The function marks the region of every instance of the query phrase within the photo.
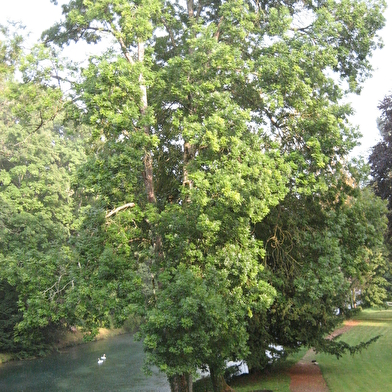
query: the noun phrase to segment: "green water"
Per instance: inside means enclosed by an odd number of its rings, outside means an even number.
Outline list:
[[[0,366],[0,392],[42,392],[47,391],[60,392],[64,391],[83,392],[87,391],[92,392],[121,392],[125,391],[146,392],[170,392],[166,377],[157,371],[150,377],[145,376],[141,369],[143,362],[144,354],[142,348],[142,343],[134,341],[130,335],[122,335],[113,338],[70,348],[41,359],[12,362]],[[105,353],[107,358],[101,365],[97,364],[97,359]]]

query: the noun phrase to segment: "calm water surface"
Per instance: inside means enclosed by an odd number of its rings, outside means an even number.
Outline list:
[[[41,392],[48,391],[61,392],[65,391],[82,392],[88,391],[93,392],[123,392],[127,391],[144,392],[171,392],[165,375],[157,371],[150,377],[145,376],[141,369],[143,363],[144,355],[141,342],[135,342],[131,335],[122,335],[108,339],[73,347],[41,359],[11,362],[0,366],[0,391],[9,392]],[[108,359],[98,366],[97,359],[105,353]]]

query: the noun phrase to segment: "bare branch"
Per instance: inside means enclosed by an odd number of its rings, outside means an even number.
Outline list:
[[[53,289],[57,286],[58,286],[60,279],[61,281],[62,274],[61,276],[60,274],[59,281],[56,281],[53,285],[42,292],[42,294],[44,294],[49,291]]]
[[[110,217],[118,212],[127,208],[131,208],[135,206],[135,203],[128,203],[119,207],[118,207],[110,212],[106,214],[105,218],[109,218]]]
[[[118,42],[119,42],[123,53],[125,57],[128,61],[130,64],[134,64],[134,61],[131,55],[127,49],[127,48],[122,38],[123,37],[118,37]]]
[[[103,32],[108,33],[113,35],[113,32],[109,29],[104,28],[100,27],[97,27],[89,26],[85,28],[84,31],[92,30],[93,31]]]
[[[67,287],[67,286],[72,285],[72,288],[74,288],[74,280],[72,279],[61,288],[60,287],[60,283],[62,279],[63,275],[61,273],[58,279],[53,285],[42,292],[42,294],[46,294],[49,290],[51,293],[48,298],[52,301],[55,299],[56,295],[60,295]]]
[[[51,74],[50,76],[55,79],[59,81],[59,82],[63,81],[69,83],[74,83],[74,81],[72,81],[66,78],[59,76],[55,74]]]
[[[42,112],[40,110],[40,122],[34,130],[30,133],[28,135],[25,139],[15,144],[14,143],[14,147],[18,146],[19,145],[24,144],[30,137],[31,136],[35,133],[44,125],[44,121],[42,116]]]

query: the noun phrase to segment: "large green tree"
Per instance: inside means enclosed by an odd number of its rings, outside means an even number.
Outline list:
[[[391,178],[392,166],[391,162],[392,130],[392,94],[387,94],[379,104],[378,107],[381,112],[380,118],[378,120],[378,126],[382,140],[374,146],[369,157],[369,164],[371,169],[372,183],[375,193],[384,200],[386,200],[388,208],[388,232],[386,236],[386,240],[390,250],[392,234],[392,217],[391,213],[392,207],[392,185]],[[389,282],[391,282],[391,274],[390,271],[385,275]],[[389,298],[390,296],[390,289],[389,291]]]
[[[386,230],[386,208],[384,202],[369,189],[348,184],[345,179],[340,190],[328,204],[327,196],[322,199],[313,196],[286,198],[284,202],[270,212],[267,218],[257,228],[257,234],[266,242],[265,273],[269,281],[278,292],[276,300],[267,313],[256,315],[249,325],[250,345],[255,348],[248,359],[248,365],[255,370],[261,370],[270,359],[264,355],[270,344],[283,345],[287,351],[305,345],[319,349],[341,356],[343,346],[324,340],[325,336],[338,325],[360,299],[363,306],[382,305],[385,299],[387,283],[384,276],[389,269],[388,254],[384,241]],[[360,296],[354,297],[357,292],[361,292]]]
[[[51,84],[52,65],[58,60],[51,56],[47,49],[36,47],[29,53],[23,54],[21,48],[22,39],[17,33],[13,35],[4,28],[4,39],[0,43],[1,58],[0,101],[0,231],[0,270],[2,299],[7,311],[3,313],[8,343],[1,346],[1,350],[13,348],[28,353],[44,350],[50,331],[68,322],[69,308],[66,293],[72,288],[74,278],[72,273],[73,253],[68,242],[74,218],[71,183],[71,177],[83,157],[83,151],[79,136],[63,126],[58,118],[64,106],[61,89]],[[20,78],[14,77],[18,71]]]
[[[138,304],[147,322],[142,329],[149,363],[157,365],[168,375],[173,390],[190,387],[189,375],[198,367],[209,366],[215,391],[224,389],[222,376],[226,360],[242,358],[249,354],[249,325],[260,331],[267,319],[267,310],[275,296],[282,299],[287,291],[298,290],[297,307],[308,307],[306,322],[299,318],[284,326],[292,336],[304,336],[303,343],[310,344],[336,325],[332,316],[336,307],[343,306],[349,286],[343,271],[351,260],[342,258],[333,223],[336,214],[334,204],[343,205],[345,198],[345,158],[356,142],[357,132],[347,123],[351,108],[339,102],[346,91],[360,91],[361,83],[371,71],[369,55],[380,44],[376,33],[383,25],[384,1],[244,1],[183,1],[74,0],[63,6],[64,20],[45,33],[45,42],[63,45],[73,41],[96,43],[108,36],[115,43],[100,56],[93,57],[81,72],[81,82],[74,86],[81,120],[92,127],[89,160],[79,187],[84,217],[77,243],[80,252],[81,286],[80,316],[96,324],[113,319],[120,321]],[[295,257],[288,257],[287,272],[279,261],[263,263],[265,245],[272,246],[273,236],[282,226],[280,219],[294,217],[287,224],[297,223]],[[277,301],[271,309],[281,318],[288,312],[284,301]]]
[[[369,161],[371,168],[371,174],[373,179],[373,183],[376,194],[388,202],[388,208],[390,212],[392,208],[392,191],[391,172],[392,168],[391,159],[392,137],[392,94],[388,94],[379,104],[378,107],[381,112],[381,115],[378,122],[378,126],[382,139],[379,143],[374,146],[369,157]],[[389,214],[389,241],[391,237],[392,224],[390,213]]]

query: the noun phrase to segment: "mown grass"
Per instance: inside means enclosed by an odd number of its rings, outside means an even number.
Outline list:
[[[361,322],[339,338],[352,345],[369,340],[378,335],[382,335],[378,340],[360,353],[354,355],[346,354],[338,360],[335,356],[324,354],[316,354],[310,359],[316,359],[319,364],[330,391],[335,392],[392,392],[392,310],[364,310],[353,318]],[[271,390],[275,392],[289,392],[290,378],[288,374],[289,369],[305,355],[307,349],[304,349],[294,355],[290,356],[285,362],[278,364],[261,375],[247,375],[238,377],[229,384],[236,392],[248,392],[264,390]],[[211,391],[205,385],[200,391]]]
[[[290,392],[289,386],[290,384],[290,378],[286,372],[280,370],[271,375],[267,374],[260,376],[253,376],[249,375],[239,378],[233,382],[230,386],[237,392],[249,392],[265,390],[271,390],[275,392]]]
[[[275,392],[290,392],[289,386],[290,384],[290,378],[288,374],[289,368],[301,359],[306,354],[307,349],[303,348],[298,352],[289,356],[285,361],[276,364],[262,374],[258,375],[245,375],[234,379],[229,385],[237,392],[249,392],[261,390],[271,390]]]
[[[289,386],[290,384],[290,378],[287,371],[306,354],[307,349],[303,349],[298,352],[289,356],[286,360],[276,364],[267,370],[263,374],[253,375],[245,375],[235,378],[230,382],[230,386],[237,392],[250,392],[264,390],[271,390],[275,392],[290,392]],[[212,392],[212,387],[207,378],[194,384],[194,392]]]
[[[352,328],[346,333],[339,338],[350,344],[355,345],[362,341],[366,341],[378,335],[382,335],[378,340],[360,353],[353,356],[347,354],[338,360],[332,356],[324,354],[318,354],[315,358],[319,364],[324,377],[331,392],[390,392],[392,388],[392,310],[365,310],[355,317],[361,324]]]

